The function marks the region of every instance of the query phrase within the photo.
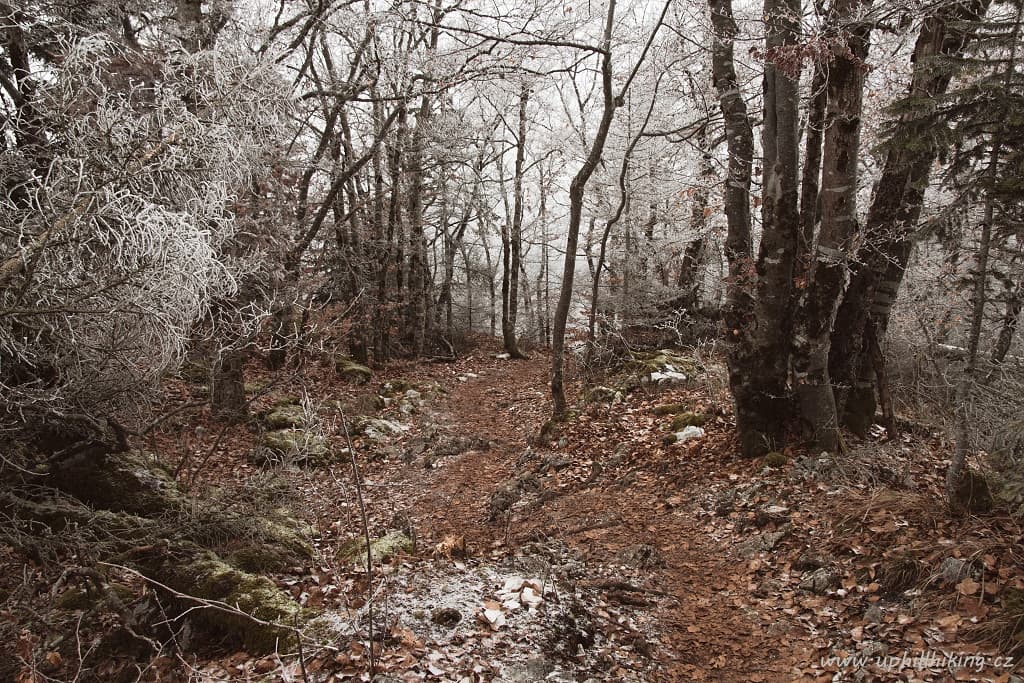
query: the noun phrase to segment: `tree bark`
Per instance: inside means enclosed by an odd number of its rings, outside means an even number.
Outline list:
[[[814,243],[815,230],[821,218],[820,195],[820,181],[822,157],[822,144],[824,132],[827,99],[826,86],[827,71],[824,65],[816,61],[814,66],[805,136],[805,157],[802,173],[800,209],[800,237],[795,274],[798,278],[805,277],[810,269],[810,253]]]
[[[231,422],[238,422],[244,420],[248,414],[244,385],[244,364],[247,353],[240,349],[228,349],[221,351],[214,365],[211,390],[211,410],[214,416],[219,419]]]
[[[700,166],[700,180],[694,197],[690,215],[690,228],[694,238],[685,248],[682,255],[679,272],[676,284],[683,304],[690,311],[696,310],[700,305],[702,278],[703,274],[701,270],[705,247],[704,238],[708,225],[710,189],[715,183],[714,170],[711,163],[712,158],[706,125],[702,127],[697,136],[698,145],[704,152],[701,157]]]
[[[551,390],[553,401],[553,421],[563,421],[567,415],[567,405],[564,387],[564,359],[566,327],[572,295],[584,196],[587,183],[599,162],[618,103],[613,93],[611,54],[611,41],[616,4],[616,0],[609,0],[602,42],[601,73],[603,100],[602,116],[586,159],[569,184],[570,212],[560,293],[555,310],[552,334],[552,353]]]
[[[851,268],[851,278],[838,312],[831,338],[829,361],[829,373],[836,393],[837,409],[845,425],[855,433],[865,434],[877,409],[873,387],[874,369],[865,336],[869,315],[879,340],[884,339],[891,310],[903,278],[913,245],[915,231],[932,166],[940,151],[925,125],[908,114],[893,123],[895,144],[891,144],[867,214],[862,244]],[[991,0],[969,0],[944,6],[935,14],[925,19],[912,56],[913,74],[906,97],[919,100],[936,99],[945,93],[952,78],[951,70],[935,68],[935,56],[959,56],[971,37],[963,22],[978,18],[986,12]]]
[[[834,57],[830,63],[826,82],[827,102],[824,137],[824,158],[821,193],[822,199],[822,222],[808,277],[808,281],[796,313],[793,338],[793,383],[801,415],[810,428],[817,448],[835,452],[839,440],[837,408],[828,372],[828,357],[831,333],[842,294],[847,283],[850,252],[857,229],[856,195],[858,184],[858,160],[860,141],[860,125],[870,28],[868,24],[850,25],[857,17],[859,11],[870,6],[870,0],[838,0],[833,6],[829,22],[846,38],[839,46],[833,47]]]
[[[530,91],[525,82],[520,88],[518,112],[518,127],[516,141],[516,153],[513,183],[513,204],[511,225],[507,229],[507,235],[503,234],[503,271],[502,294],[503,303],[502,324],[503,349],[513,358],[521,359],[526,357],[519,349],[517,340],[518,306],[522,248],[522,229],[524,205],[523,180],[525,168],[526,134],[526,117]]]
[[[734,399],[742,453],[755,454],[760,448],[764,420],[756,413],[759,400],[757,393],[748,383],[747,375],[757,362],[749,335],[753,320],[753,294],[756,276],[752,259],[750,190],[752,177],[753,135],[745,101],[740,90],[734,63],[734,42],[738,29],[733,16],[731,0],[709,0],[714,35],[712,47],[712,74],[724,118],[728,156],[728,168],[724,196],[727,230],[725,252],[729,269],[724,310],[725,338],[730,386]]]
[[[769,0],[765,3],[767,63],[765,67],[764,98],[762,233],[756,268],[757,282],[754,316],[756,323],[749,332],[753,354],[749,359],[755,363],[744,368],[743,375],[754,404],[748,406],[747,424],[754,428],[743,439],[746,455],[756,455],[781,447],[786,423],[790,415],[790,403],[788,394],[790,333],[792,322],[793,271],[799,232],[798,189],[798,108],[798,73],[793,73],[792,61],[799,31],[800,0]]]
[[[712,70],[724,117],[730,161],[725,202],[729,231],[726,247],[730,270],[725,317],[728,366],[742,453],[749,457],[780,447],[790,409],[787,392],[792,279],[799,224],[797,176],[798,160],[797,118],[798,100],[796,76],[791,73],[800,12],[799,0],[770,0],[765,4],[767,61],[764,82],[764,170],[762,208],[762,235],[756,268],[750,261],[751,242],[749,194],[753,149],[751,128],[736,76],[733,45],[737,31],[730,0],[709,0],[715,36],[712,52]]]
[[[1009,294],[1006,301],[1004,313],[999,332],[991,350],[990,361],[995,367],[1003,363],[1009,351],[1019,323],[1021,313],[1024,308],[1024,285],[1018,283]],[[994,366],[992,373],[996,371]]]

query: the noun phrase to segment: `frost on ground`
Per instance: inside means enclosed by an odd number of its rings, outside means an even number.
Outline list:
[[[378,659],[378,670],[394,681],[495,681],[506,683],[541,681],[573,682],[604,679],[611,672],[624,681],[646,681],[654,665],[650,658],[653,618],[635,606],[612,605],[602,587],[627,585],[620,575],[635,570],[619,567],[588,567],[562,543],[537,543],[525,546],[517,556],[494,561],[437,559],[400,565],[380,580],[374,603],[374,630],[386,634],[385,648]],[[351,645],[334,656],[335,662],[346,665],[344,672],[365,678],[367,615],[365,607],[357,613],[336,612],[336,623],[355,636]],[[615,574],[621,578],[603,580],[605,574]]]

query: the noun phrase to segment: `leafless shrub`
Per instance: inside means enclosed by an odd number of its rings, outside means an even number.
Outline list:
[[[262,162],[265,147],[272,146],[287,98],[273,72],[248,58],[217,52],[185,53],[159,63],[146,78],[111,79],[112,72],[130,57],[102,38],[92,37],[64,45],[65,58],[40,89],[40,116],[53,140],[42,172],[27,170],[30,161],[18,154],[0,158],[0,175],[9,189],[0,199],[0,249],[4,287],[0,291],[0,399],[8,408],[7,427],[31,414],[125,413],[144,401],[163,372],[179,363],[195,323],[236,293],[243,278],[258,267],[249,254],[231,248],[240,227],[230,208]],[[235,318],[252,319],[249,310]]]

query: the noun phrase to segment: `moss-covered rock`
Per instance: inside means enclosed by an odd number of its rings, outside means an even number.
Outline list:
[[[303,609],[269,579],[236,569],[210,552],[201,553],[175,570],[168,583],[173,588],[191,596],[224,603],[255,619],[226,610],[204,609],[193,612],[200,625],[213,628],[222,633],[231,633],[250,653],[262,653],[291,648],[295,645],[297,634],[291,627],[302,624],[308,616]]]
[[[270,580],[233,567],[215,554],[188,539],[191,530],[181,528],[181,518],[147,519],[106,510],[94,510],[73,500],[32,501],[18,497],[9,491],[0,491],[0,503],[18,511],[18,517],[49,525],[56,532],[66,532],[72,523],[76,529],[90,529],[90,535],[105,540],[96,542],[93,550],[135,568],[145,576],[182,594],[176,598],[183,610],[188,609],[199,625],[209,629],[220,637],[230,637],[254,653],[274,651],[275,647],[287,648],[294,645],[295,632],[288,626],[302,625],[307,614]],[[132,594],[130,587],[112,584],[91,592],[77,587],[70,588],[58,598],[58,606],[64,609],[89,609],[103,600],[130,601]],[[219,602],[255,617],[259,622],[228,610],[209,607],[194,609],[200,604],[194,598]],[[139,552],[140,547],[147,547],[146,552]]]
[[[276,408],[266,415],[264,422],[269,429],[273,430],[296,429],[305,426],[306,422],[306,416],[305,411],[302,406],[294,404],[286,404]]]
[[[639,377],[641,381],[658,383],[671,382],[681,382],[693,377],[697,374],[697,368],[694,362],[671,350],[664,349],[654,352],[638,352],[631,354],[631,359],[628,366],[632,373]]]
[[[671,423],[671,430],[674,432],[680,432],[687,427],[691,426],[698,427],[703,427],[707,422],[707,416],[705,415],[692,412],[684,412],[675,416]]]
[[[586,392],[584,400],[588,403],[599,403],[614,404],[621,403],[623,399],[623,392],[619,389],[613,387],[603,386],[597,386],[589,388]]]
[[[393,379],[385,382],[381,385],[380,394],[386,397],[391,397],[402,394],[409,389],[414,388],[413,383],[403,379]]]
[[[271,457],[264,457],[264,465],[273,464],[273,460],[280,462],[286,460],[302,466],[320,466],[326,464],[332,460],[333,454],[329,445],[322,436],[299,429],[280,429],[272,431],[265,432],[261,440],[261,444]]]
[[[765,455],[762,461],[763,465],[774,469],[783,468],[788,462],[788,457],[783,453],[776,451],[772,451]]]
[[[86,610],[94,606],[98,601],[100,596],[85,589],[77,586],[72,586],[59,595],[54,602],[55,606],[60,609],[69,611]]]
[[[186,501],[178,490],[171,471],[153,456],[131,451],[66,462],[55,466],[49,478],[49,484],[73,495],[82,502],[97,508],[143,516],[163,515],[185,507]]]
[[[361,416],[353,420],[351,429],[354,434],[363,436],[373,441],[379,441],[386,440],[388,437],[402,433],[410,429],[407,425],[391,420]]]
[[[687,412],[689,408],[686,404],[680,403],[671,403],[655,406],[651,412],[657,416],[664,416]]]
[[[382,537],[371,541],[370,548],[372,559],[376,563],[400,553],[412,553],[415,549],[414,543],[403,531],[392,531]],[[366,552],[366,540],[361,537],[356,537],[346,543],[339,549],[338,556],[340,562],[365,564]]]
[[[288,516],[286,511],[279,509],[274,511],[274,517],[263,517],[255,521],[260,538],[264,539],[266,545],[271,545],[288,553],[291,564],[299,564],[298,560],[303,560],[313,557],[314,549],[309,540],[317,534],[316,529],[307,523]]]
[[[334,362],[335,370],[337,374],[352,382],[359,384],[364,384],[370,381],[372,377],[372,370],[364,365],[347,356],[342,355],[336,357]]]
[[[295,555],[280,547],[266,544],[252,544],[229,553],[227,559],[230,564],[244,571],[259,573],[280,571],[295,564]]]

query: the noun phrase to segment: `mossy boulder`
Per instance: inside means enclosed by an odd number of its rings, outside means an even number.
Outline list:
[[[597,386],[587,389],[584,400],[588,403],[596,403],[617,404],[622,402],[623,398],[623,392],[619,389],[613,387],[603,386]]]
[[[54,603],[57,608],[68,611],[85,610],[89,609],[95,605],[99,600],[101,596],[86,589],[76,586],[72,586],[57,597]]]
[[[632,373],[640,377],[641,381],[659,384],[683,382],[697,374],[696,365],[690,360],[671,350],[664,349],[654,352],[634,352],[628,365]]]
[[[392,557],[400,553],[412,553],[415,549],[415,543],[403,531],[392,531],[384,536],[370,542],[370,552],[374,563],[380,562],[385,559]],[[362,537],[357,537],[342,545],[338,553],[338,558],[340,562],[364,564],[366,557],[366,540]]]
[[[58,464],[53,469],[47,483],[71,494],[86,504],[97,508],[143,516],[164,515],[186,506],[186,500],[178,490],[171,471],[153,456],[132,451],[102,455],[86,460],[75,460]]]
[[[685,404],[681,403],[670,403],[656,406],[651,411],[654,415],[659,416],[675,415],[689,411],[689,407]]]
[[[762,461],[763,465],[774,469],[783,468],[788,462],[788,457],[783,453],[776,451],[772,451],[765,455]]]
[[[671,424],[671,430],[674,432],[680,432],[687,427],[691,426],[698,427],[703,427],[707,422],[707,416],[705,415],[692,412],[683,412],[674,417]]]
[[[308,616],[303,608],[282,591],[268,578],[243,571],[231,566],[212,553],[199,553],[195,558],[175,571],[171,587],[194,597],[222,602],[256,619],[228,611],[206,609],[193,612],[199,624],[221,632],[232,633],[244,648],[254,654],[289,649],[295,645],[297,636],[292,627],[302,624]]]
[[[352,430],[354,434],[360,435],[373,441],[381,441],[386,439],[391,436],[403,433],[409,429],[409,426],[395,421],[379,418],[371,418],[362,416],[357,418],[353,421]]]
[[[332,459],[332,451],[329,445],[322,436],[299,429],[280,429],[264,433],[261,444],[270,457],[264,457],[265,464],[272,464],[272,460],[282,461],[287,460],[302,465],[311,466],[324,465]]]
[[[234,551],[227,555],[228,562],[239,569],[249,572],[259,573],[280,571],[295,564],[295,556],[283,548],[268,544],[252,544]]]
[[[317,533],[316,529],[307,523],[288,516],[287,511],[279,508],[275,510],[272,517],[262,517],[255,523],[260,536],[275,547],[287,551],[291,559],[291,564],[297,564],[299,560],[311,558],[314,553],[314,549],[308,539],[313,538]]]
[[[351,382],[362,384],[368,383],[372,377],[372,370],[364,365],[347,356],[342,355],[335,358],[334,364],[336,373]]]
[[[135,598],[134,592],[129,586],[119,583],[110,583],[101,587],[91,588],[85,588],[81,586],[71,586],[57,597],[54,602],[56,608],[68,611],[85,611],[100,607],[105,603],[112,605],[128,603]]]
[[[296,429],[305,426],[306,422],[306,413],[302,406],[294,404],[286,404],[277,407],[265,416],[264,422],[269,429],[274,430]]]

